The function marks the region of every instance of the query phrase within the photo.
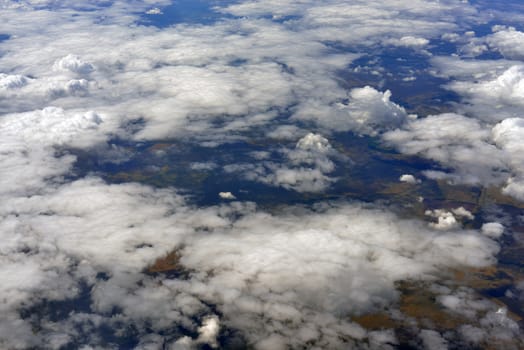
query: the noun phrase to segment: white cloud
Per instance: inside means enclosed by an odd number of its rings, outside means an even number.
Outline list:
[[[404,36],[399,39],[390,39],[385,41],[385,43],[390,45],[403,47],[416,48],[422,48],[428,45],[430,41],[424,38],[423,38],[411,36]]]
[[[220,310],[222,326],[240,330],[254,344],[281,334],[283,343],[292,346],[308,343],[317,332],[320,346],[335,347],[341,345],[340,337],[361,339],[366,335],[363,329],[345,319],[344,315],[364,312],[387,305],[398,296],[394,282],[408,278],[427,278],[447,266],[485,266],[492,263],[499,246],[481,234],[471,231],[437,232],[424,227],[422,222],[401,220],[387,211],[366,209],[358,205],[318,205],[315,211],[297,207],[282,208],[280,215],[271,215],[246,204],[196,209],[186,205],[184,199],[170,190],[156,190],[137,184],[107,185],[96,179],[88,179],[61,186],[42,195],[14,198],[0,208],[4,258],[0,270],[3,282],[0,293],[10,301],[3,306],[2,331],[17,326],[20,333],[29,326],[17,317],[17,310],[24,303],[27,307],[43,299],[60,300],[75,297],[82,279],[91,286],[91,317],[75,320],[82,326],[96,316],[102,323],[121,322],[134,325],[140,332],[145,323],[155,332],[163,332],[177,322],[187,328],[197,330],[192,318],[211,312],[206,305],[213,304]],[[165,279],[143,275],[143,269],[175,247],[179,247],[180,262],[189,272],[188,279]],[[75,333],[68,327],[54,327],[42,323],[43,328],[38,334],[26,333],[18,339],[28,345],[53,330],[54,334],[75,337]],[[203,319],[198,339],[192,341],[212,343],[218,329],[218,322]],[[122,311],[111,317],[105,316],[116,308]],[[62,321],[70,324],[76,315],[72,314]],[[103,271],[108,278],[96,278]],[[10,277],[17,270],[16,281]],[[278,323],[278,333],[272,327]]]
[[[509,117],[513,117],[520,116],[520,111],[524,105],[522,101],[524,96],[524,66],[520,65],[515,65],[510,67],[499,75],[494,79],[485,79],[478,82],[466,81],[459,81],[448,84],[449,88],[463,96],[466,103],[470,106],[465,106],[466,110],[473,112],[479,118],[489,121],[497,122]]]
[[[316,122],[318,125],[331,131],[353,131],[357,133],[369,135],[375,135],[386,130],[397,128],[405,121],[408,116],[404,109],[390,100],[391,96],[391,91],[380,92],[370,86],[352,89],[349,93],[349,101],[347,104],[341,103],[337,103],[330,107],[318,106],[316,101],[311,101],[304,104],[295,114],[294,118],[301,120],[310,120]]]
[[[328,140],[319,134],[309,133],[298,140],[294,148],[282,148],[279,153],[284,157],[281,163],[278,163],[274,160],[264,160],[259,158],[258,154],[253,155],[258,160],[262,161],[255,164],[233,164],[225,166],[224,171],[232,173],[234,172],[239,173],[246,179],[259,182],[273,186],[281,187],[300,192],[320,192],[327,188],[336,180],[328,175],[335,170],[334,159],[340,159],[344,158],[335,150],[331,146]]]
[[[447,179],[454,183],[460,183],[502,186],[502,191],[522,201],[524,197],[524,149],[521,141],[524,137],[524,123],[522,118],[508,118],[493,126],[485,124],[475,119],[455,114],[443,114],[409,121],[402,128],[384,134],[383,138],[387,143],[395,146],[403,153],[422,156],[437,161],[443,165],[451,168],[451,172],[428,170],[423,172],[427,177],[435,179]]]
[[[509,162],[513,170],[512,176],[503,190],[506,193],[520,200],[524,200],[524,146],[522,142],[524,138],[524,119],[520,118],[510,118],[503,121],[495,126],[492,131],[495,143],[509,155]]]
[[[79,57],[72,54],[70,54],[56,61],[53,66],[53,69],[58,70],[64,70],[83,75],[86,75],[90,73],[95,70],[94,66],[90,63],[83,60]]]
[[[385,133],[383,137],[386,142],[395,146],[403,153],[414,155],[420,155],[438,162],[453,169],[454,173],[450,174],[432,171],[425,171],[426,176],[433,178],[447,178],[456,183],[480,184],[500,184],[507,180],[508,170],[507,155],[494,145],[491,139],[491,130],[474,119],[455,114],[443,114],[409,121],[403,128]]]
[[[448,211],[443,209],[425,210],[425,215],[438,219],[436,223],[430,223],[430,226],[440,230],[448,230],[457,228],[461,226],[457,218],[472,220],[474,219],[474,217],[471,212],[470,212],[463,207],[459,207],[450,210],[452,211]]]
[[[472,150],[487,157],[484,165],[505,168],[505,159],[498,161],[501,149],[511,154],[513,144],[499,126],[495,146],[490,144],[491,130],[464,117],[448,115],[410,121],[404,109],[391,101],[391,93],[364,87],[346,92],[339,82],[339,70],[346,68],[359,53],[340,53],[331,42],[357,43],[362,51],[387,39],[418,45],[455,27],[452,14],[468,17],[476,13],[468,4],[449,2],[384,2],[322,3],[257,1],[231,5],[226,11],[254,16],[270,11],[276,19],[246,18],[226,20],[207,26],[178,26],[162,29],[135,25],[138,15],[167,1],[92,2],[44,1],[3,2],[0,17],[10,40],[3,41],[0,63],[10,75],[1,75],[0,169],[0,266],[1,286],[0,346],[8,348],[59,347],[71,342],[92,349],[106,346],[99,329],[113,329],[115,338],[133,329],[140,348],[217,346],[220,329],[238,330],[253,347],[273,349],[291,347],[345,348],[371,342],[379,347],[396,341],[390,332],[369,332],[350,320],[352,316],[389,307],[400,296],[395,283],[407,279],[432,279],[444,269],[464,266],[481,267],[494,263],[499,245],[478,231],[437,231],[418,221],[402,220],[385,209],[371,209],[359,204],[316,203],[312,208],[282,205],[277,216],[248,203],[231,202],[221,206],[194,208],[172,189],[155,189],[135,183],[110,185],[94,177],[69,180],[75,160],[70,150],[101,148],[115,135],[128,142],[172,138],[215,145],[242,137],[241,133],[257,127],[279,140],[299,140],[274,149],[284,162],[270,161],[266,153],[251,154],[261,163],[232,165],[258,181],[298,191],[324,191],[334,180],[335,160],[345,160],[321,134],[307,134],[302,127],[275,125],[283,114],[292,116],[287,123],[311,121],[328,132],[345,131],[374,135],[403,126],[386,137],[392,142],[406,141],[405,152],[424,155],[455,167],[463,177],[481,169],[477,179],[496,182],[507,177],[488,174],[482,164],[472,168]],[[50,302],[73,301],[78,297],[86,298],[86,310],[73,310],[56,319],[36,313],[23,319],[20,312]],[[175,250],[185,276],[176,278],[143,273],[157,259]],[[504,318],[486,316],[485,327],[514,326]],[[193,170],[212,170],[216,163],[193,163]],[[296,21],[279,23],[278,16],[301,15]],[[437,337],[424,331],[424,341],[435,344]],[[143,121],[133,130],[126,129],[128,121]],[[81,6],[94,11],[75,12]],[[43,9],[53,4],[55,11]]]
[[[490,237],[495,238],[499,238],[504,232],[504,226],[501,224],[497,222],[491,222],[489,223],[484,223],[481,228],[482,233]]]
[[[399,181],[411,184],[416,184],[421,182],[420,180],[416,179],[413,175],[409,174],[404,174],[400,176]]]
[[[494,27],[496,32],[486,37],[486,41],[492,49],[497,50],[505,57],[510,59],[524,60],[524,51],[523,47],[524,43],[524,33],[516,30],[510,27],[508,28],[498,28]]]
[[[158,8],[152,8],[148,10],[147,9],[146,14],[153,15],[160,15],[164,13]]]
[[[19,88],[25,86],[28,82],[29,79],[27,77],[20,75],[10,75],[2,73],[0,73],[0,89],[5,90],[10,89],[14,89]]]
[[[235,197],[231,192],[220,192],[219,195],[220,198],[225,199],[233,200],[236,199],[236,195]]]

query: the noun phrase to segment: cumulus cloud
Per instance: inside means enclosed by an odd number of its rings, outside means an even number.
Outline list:
[[[477,11],[467,3],[446,2],[437,4],[421,1],[408,5],[400,1],[386,6],[380,2],[336,3],[318,4],[312,1],[275,4],[271,1],[246,1],[215,10],[245,17],[197,27],[179,26],[158,31],[152,28],[128,25],[135,19],[129,13],[140,13],[166,5],[166,1],[128,2],[79,3],[79,8],[96,8],[104,13],[105,21],[101,23],[94,10],[72,18],[65,9],[76,6],[65,2],[53,2],[57,11],[35,10],[33,4],[24,1],[24,9],[8,6],[6,10],[6,31],[13,36],[5,42],[7,54],[0,58],[2,66],[36,78],[33,89],[24,91],[31,96],[31,109],[38,109],[58,101],[60,106],[78,108],[102,105],[127,121],[144,120],[143,129],[134,136],[139,140],[200,134],[201,138],[214,138],[215,145],[226,139],[224,134],[269,124],[277,117],[268,111],[290,108],[297,119],[316,120],[320,126],[370,134],[397,125],[404,112],[389,101],[389,93],[374,96],[369,90],[354,90],[350,106],[339,106],[348,96],[338,82],[338,72],[361,54],[334,50],[329,43],[339,41],[363,47],[370,46],[388,39],[412,46],[457,26],[451,19],[461,15],[473,19]],[[265,19],[267,11],[276,16],[298,16],[294,24]],[[20,112],[29,101],[18,100],[8,106],[10,112]],[[68,21],[68,31],[55,31],[56,24]],[[18,11],[36,11],[40,16],[17,16]],[[217,126],[221,126],[222,135],[217,135]],[[361,109],[371,107],[369,113]],[[378,103],[376,107],[364,104]]]
[[[399,2],[385,4],[379,1],[360,1],[347,2],[329,1],[321,3],[309,0],[298,3],[289,1],[261,0],[252,0],[230,5],[223,11],[239,16],[262,16],[273,15],[276,19],[286,16],[294,16],[303,17],[301,22],[313,36],[321,40],[335,40],[348,44],[357,44],[372,45],[382,41],[386,38],[419,37],[437,36],[457,26],[457,22],[453,22],[448,19],[461,17],[467,21],[479,13],[467,3],[463,3],[449,1],[441,2],[413,1],[409,3]]]
[[[74,156],[66,152],[60,153],[60,148],[68,147],[81,148],[89,148],[104,143],[108,138],[108,134],[112,129],[111,122],[105,123],[104,116],[93,111],[68,111],[55,107],[48,107],[40,110],[25,113],[4,115],[0,120],[0,134],[2,138],[0,145],[1,152],[0,157],[4,165],[0,171],[1,193],[27,193],[44,188],[47,181],[59,179],[68,172],[75,160]]]
[[[520,116],[520,111],[523,105],[524,87],[524,66],[520,65],[513,65],[493,79],[485,79],[478,81],[460,81],[449,83],[447,87],[463,96],[466,105],[462,108],[473,113],[479,118],[487,121],[496,122],[501,121],[506,118]]]
[[[236,199],[236,195],[235,197],[231,192],[220,192],[219,195],[220,198],[225,199],[232,200]]]
[[[483,126],[479,121],[456,114],[444,114],[412,120],[402,128],[385,133],[382,138],[388,143],[395,146],[403,153],[414,155],[420,155],[436,161],[455,170],[451,174],[440,171],[425,171],[426,176],[433,178],[447,178],[457,183],[482,184],[500,184],[506,180],[508,171],[507,155],[493,144],[490,129]]]
[[[164,13],[158,8],[152,8],[148,10],[147,9],[146,14],[153,15],[160,15]]]
[[[328,315],[333,313],[340,315],[362,312],[367,309],[386,305],[397,296],[392,281],[402,276],[421,277],[430,272],[433,264],[450,263],[447,259],[463,264],[484,264],[485,254],[468,250],[485,240],[478,234],[436,233],[415,222],[399,222],[388,214],[352,206],[343,205],[324,209],[319,213],[304,212],[298,216],[290,212],[279,217],[258,213],[246,216],[234,224],[232,231],[220,229],[214,235],[190,236],[182,253],[181,263],[196,270],[213,271],[204,281],[205,289],[197,289],[202,298],[215,298],[215,293],[226,302],[222,309],[239,316],[229,321],[235,327],[242,327],[248,331],[250,340],[264,344],[280,334],[279,343],[295,346],[309,340],[303,328],[312,328],[324,336],[321,346],[339,347],[336,339],[327,335],[334,331],[342,336],[358,337],[358,327]],[[278,333],[268,324],[269,320],[288,326],[278,326]],[[425,247],[423,252],[414,247],[420,244]],[[467,256],[461,254],[463,247],[468,251]],[[365,241],[361,241],[363,232],[367,232]],[[322,263],[312,263],[322,256]],[[216,258],[208,259],[209,254]],[[245,255],[238,252],[250,252]]]
[[[19,336],[15,339],[2,336],[3,345],[10,347],[25,347],[39,342],[52,331],[56,339],[66,342],[79,336],[69,327],[58,328],[39,319],[41,332],[32,334],[29,323],[18,316],[18,308],[45,300],[60,300],[74,298],[80,290],[82,280],[91,286],[91,314],[83,319],[73,312],[60,323],[78,323],[82,328],[98,316],[101,324],[111,324],[116,321],[142,328],[147,323],[154,332],[165,332],[175,322],[197,330],[192,318],[209,311],[206,305],[213,304],[220,309],[225,326],[239,330],[260,348],[272,337],[283,335],[282,344],[297,345],[319,340],[321,346],[340,347],[340,337],[362,339],[366,333],[360,327],[343,319],[343,315],[358,313],[384,306],[396,298],[395,281],[407,278],[425,278],[438,271],[437,266],[483,266],[492,263],[498,248],[496,244],[476,232],[441,233],[424,228],[423,223],[400,220],[386,211],[366,209],[357,205],[326,206],[313,211],[292,207],[277,216],[255,210],[252,205],[191,209],[172,190],[156,190],[137,184],[107,185],[96,179],[75,181],[43,195],[16,198],[0,208],[2,216],[2,233],[8,244],[4,246],[1,272],[4,281],[0,292],[10,300],[3,307],[2,331],[18,328]],[[180,263],[191,272],[188,280],[170,280],[153,278],[142,274],[144,268],[177,245],[181,247]],[[181,338],[180,342],[215,344],[219,321],[215,318],[204,318],[196,340]],[[17,281],[9,278],[16,269]],[[109,316],[116,307],[119,311],[117,315]],[[277,333],[272,327],[279,324]],[[96,337],[90,341],[96,346]]]
[[[343,103],[338,103],[329,108],[318,108],[313,101],[297,111],[294,118],[301,120],[311,120],[323,127],[333,131],[353,131],[357,133],[369,135],[375,135],[383,131],[399,127],[408,117],[405,109],[390,100],[392,94],[389,90],[384,92],[378,91],[372,87],[366,86],[366,87],[352,89],[349,93],[349,101],[347,104]],[[319,109],[321,114],[318,115]]]
[[[95,69],[92,64],[83,60],[79,57],[72,54],[70,54],[56,61],[53,66],[53,69],[58,70],[64,70],[79,74],[84,75],[91,73]]]
[[[404,174],[400,176],[399,181],[407,183],[412,184],[420,183],[421,181],[417,179],[412,175],[410,174]]]
[[[474,220],[474,217],[471,212],[462,207],[458,207],[449,211],[441,209],[430,210],[426,210],[425,215],[438,219],[436,223],[430,223],[430,226],[440,230],[448,230],[460,227],[460,224],[457,218],[462,219]]]
[[[0,73],[0,89],[5,90],[10,89],[14,89],[19,88],[26,85],[28,82],[28,78],[24,76],[20,75],[10,75],[2,73]]]
[[[385,40],[418,46],[455,26],[450,13],[466,17],[476,14],[470,4],[453,2],[373,2],[336,3],[245,1],[221,10],[246,17],[227,20],[207,26],[175,26],[162,30],[137,24],[137,15],[168,2],[151,0],[120,2],[19,1],[1,3],[3,25],[10,38],[2,43],[1,64],[9,74],[0,75],[2,117],[0,121],[0,239],[1,312],[0,347],[17,349],[36,347],[118,347],[118,341],[131,339],[139,349],[163,348],[220,347],[222,329],[241,333],[237,340],[259,349],[297,347],[341,348],[365,346],[384,348],[397,341],[390,330],[369,332],[351,320],[352,316],[387,308],[398,298],[397,281],[432,279],[446,268],[487,266],[493,263],[500,246],[483,233],[454,227],[439,231],[418,220],[402,220],[388,210],[352,203],[317,203],[309,208],[282,204],[277,215],[248,203],[231,202],[218,206],[196,208],[173,189],[156,189],[136,183],[108,184],[93,175],[73,180],[74,151],[104,147],[115,134],[134,146],[165,137],[211,145],[239,139],[255,129],[283,144],[252,155],[259,163],[233,164],[229,167],[249,179],[302,192],[321,192],[335,180],[336,161],[346,161],[320,133],[306,133],[304,124],[311,122],[327,132],[344,130],[373,136],[399,127],[385,138],[394,144],[419,135],[423,142],[406,143],[406,153],[423,155],[452,166],[464,177],[472,162],[461,168],[459,160],[469,159],[468,144],[483,151],[491,168],[504,168],[494,155],[513,152],[513,142],[502,124],[493,136],[479,124],[455,115],[411,120],[403,108],[391,101],[391,93],[368,87],[344,90],[337,74],[360,55],[338,50],[332,43],[357,44],[362,52]],[[516,333],[516,327],[504,317],[487,314],[483,325],[495,329],[502,324]],[[432,121],[445,122],[459,124],[440,133],[441,140],[427,133]],[[161,257],[172,259],[173,269],[165,275],[148,269]],[[424,330],[420,336],[427,345],[439,343],[438,335]],[[217,169],[217,163],[191,163],[190,168],[197,171]],[[498,181],[499,177],[480,172],[479,178]],[[295,21],[280,21],[278,16],[299,15]],[[286,127],[277,125],[287,115]],[[446,142],[456,148],[449,154]],[[462,139],[470,127],[471,138]],[[491,136],[498,148],[492,152]],[[268,10],[276,17],[263,18]]]
[[[487,37],[486,41],[491,48],[500,52],[505,57],[509,59],[515,59],[520,60],[524,59],[524,49],[522,48],[524,43],[524,32],[518,31],[512,27],[500,27],[495,26],[493,28],[495,32]]]
[[[387,144],[393,145],[403,153],[414,155],[420,155],[438,162],[452,171],[446,171],[429,169],[423,172],[427,177],[435,179],[447,179],[451,182],[456,183],[491,185],[503,186],[503,192],[520,200],[524,198],[524,188],[523,184],[524,164],[522,143],[520,142],[524,137],[524,124],[522,118],[508,118],[493,126],[484,123],[476,119],[448,113],[409,121],[402,128],[387,132],[382,137]]]
[[[495,238],[499,238],[504,232],[504,226],[501,224],[497,222],[491,222],[489,223],[484,223],[481,228],[482,233],[490,237]]]
[[[386,44],[403,47],[416,48],[422,48],[428,45],[430,41],[424,38],[409,36],[405,36],[398,39],[391,39],[386,41]]]
[[[521,143],[524,138],[524,119],[520,118],[509,118],[496,125],[492,131],[494,140],[497,145],[508,154],[510,158],[509,162],[513,170],[512,176],[508,180],[507,184],[502,191],[520,200],[524,200],[524,145]]]
[[[273,186],[281,187],[300,192],[320,192],[327,188],[336,180],[328,175],[335,170],[335,164],[333,160],[344,158],[334,150],[327,139],[320,135],[312,133],[309,133],[298,140],[294,148],[282,148],[279,153],[284,157],[280,163],[273,160],[267,160],[254,164],[232,164],[224,167],[225,171],[231,173],[239,173],[246,179],[259,182]],[[257,154],[254,157],[260,159]]]

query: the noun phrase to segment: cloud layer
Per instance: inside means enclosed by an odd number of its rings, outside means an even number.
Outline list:
[[[523,69],[512,43],[520,42],[520,32],[505,27],[482,39],[488,49],[499,52],[508,59],[490,63],[440,57],[431,60],[435,75],[456,79],[445,86],[463,98],[457,112],[417,117],[409,114],[389,89],[351,83],[345,75],[354,61],[379,48],[399,48],[430,57],[433,40],[484,18],[476,8],[464,1],[325,1],[245,1],[214,8],[225,18],[207,25],[180,24],[161,28],[140,24],[143,14],[160,14],[169,1],[0,1],[2,32],[8,38],[0,42],[0,262],[0,348],[21,349],[40,347],[116,348],[120,347],[185,349],[250,346],[257,349],[318,348],[357,348],[386,349],[399,343],[393,330],[369,331],[351,318],[380,310],[397,316],[401,281],[434,281],[447,269],[494,265],[504,227],[491,220],[479,229],[463,229],[461,221],[474,220],[473,215],[462,207],[427,211],[438,222],[401,218],[389,208],[378,204],[318,201],[306,206],[282,203],[276,208],[236,201],[236,192],[214,192],[225,204],[194,206],[192,196],[170,187],[155,188],[134,182],[111,184],[101,180],[104,170],[80,169],[79,155],[103,155],[108,163],[119,164],[112,151],[123,144],[129,154],[158,141],[208,148],[235,142],[259,142],[263,145],[242,164],[232,156],[230,164],[191,162],[189,169],[213,171],[220,167],[231,176],[310,195],[319,195],[336,181],[337,164],[352,161],[333,141],[341,134],[381,141],[406,154],[429,158],[442,166],[423,172],[429,178],[444,178],[460,183],[502,186],[504,192],[524,201],[523,123],[520,115]],[[456,333],[475,345],[500,334],[507,338],[518,336],[518,326],[504,312],[461,291],[440,290],[438,302],[446,309],[459,305],[469,322]],[[449,342],[436,330],[412,328],[426,348],[442,348]],[[173,259],[168,273],[152,272],[150,268],[161,257]],[[417,185],[415,176],[404,174],[400,180]],[[483,315],[476,324],[470,315],[474,309]]]

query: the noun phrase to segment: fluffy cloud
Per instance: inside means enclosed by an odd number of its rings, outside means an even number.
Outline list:
[[[478,81],[460,81],[447,84],[449,88],[463,96],[464,101],[468,104],[464,106],[465,110],[472,112],[477,117],[487,121],[497,122],[509,117],[515,117],[520,116],[520,111],[523,107],[524,87],[524,66],[520,65],[515,65],[510,67],[499,75],[494,79],[485,79]]]
[[[211,312],[206,305],[215,305],[221,312],[223,325],[238,330],[263,349],[264,340],[282,334],[282,344],[297,345],[316,340],[320,346],[341,347],[340,337],[359,340],[365,337],[365,330],[343,319],[344,315],[361,313],[387,305],[398,296],[393,283],[401,279],[430,277],[441,266],[485,266],[492,263],[499,247],[480,233],[470,231],[442,233],[425,228],[422,222],[400,220],[386,211],[366,209],[358,205],[319,206],[315,211],[290,207],[277,216],[262,212],[247,204],[195,209],[186,205],[184,199],[170,190],[154,190],[138,184],[107,185],[96,179],[86,179],[62,186],[46,194],[15,198],[0,208],[3,245],[1,294],[10,301],[3,306],[2,332],[18,328],[19,337],[12,340],[3,333],[2,340],[6,347],[26,347],[39,342],[52,331],[65,342],[80,336],[65,326],[62,332],[43,319],[36,319],[42,330],[36,334],[30,332],[29,320],[19,319],[18,310],[46,300],[74,299],[81,290],[82,280],[90,286],[91,311],[88,318],[73,320],[79,314],[73,313],[60,322],[78,323],[84,328],[96,316],[103,325],[118,321],[138,328],[140,337],[147,335],[141,331],[146,323],[155,332],[167,332],[174,322],[197,330],[192,318]],[[157,257],[179,246],[180,263],[190,272],[188,279],[157,279],[141,273]],[[199,337],[193,341],[213,345],[218,328],[216,318],[203,318]],[[18,271],[16,280],[11,278],[13,271]],[[116,316],[110,313],[115,309],[120,310]],[[98,344],[95,336],[90,342]]]
[[[350,320],[352,316],[387,308],[398,298],[397,281],[431,279],[447,268],[488,266],[494,262],[499,246],[484,233],[453,228],[438,231],[418,220],[403,220],[386,209],[346,203],[316,203],[309,208],[281,204],[277,215],[248,203],[233,202],[218,206],[196,208],[173,189],[156,189],[135,183],[108,184],[92,175],[80,179],[73,173],[75,148],[87,152],[105,148],[114,136],[133,146],[164,138],[214,145],[243,138],[254,130],[281,143],[251,155],[258,163],[231,165],[247,178],[301,192],[320,192],[332,184],[337,161],[346,161],[321,134],[304,132],[312,124],[325,132],[348,131],[374,136],[393,129],[385,138],[408,154],[421,154],[450,166],[466,181],[496,183],[508,179],[496,170],[512,168],[511,183],[519,183],[518,159],[496,156],[514,154],[519,123],[501,123],[493,132],[477,122],[454,114],[411,120],[403,108],[391,101],[391,93],[368,87],[345,90],[338,73],[374,45],[388,41],[416,47],[454,27],[456,16],[471,19],[476,11],[467,3],[451,1],[379,2],[300,2],[248,1],[221,9],[244,18],[232,18],[206,26],[181,25],[162,29],[137,25],[138,15],[168,1],[39,1],[1,2],[3,29],[11,37],[3,42],[0,63],[7,73],[0,76],[0,161],[0,241],[1,312],[0,347],[18,349],[37,347],[119,347],[119,341],[133,341],[138,349],[165,348],[217,347],[230,340],[262,349],[316,346],[320,348],[374,347],[383,349],[397,341],[391,330],[369,332]],[[174,257],[175,270],[167,274],[153,273],[147,268],[162,257]],[[481,326],[495,328],[502,324],[517,332],[507,318],[487,313]],[[440,341],[435,332],[421,331],[421,340],[430,345]],[[217,163],[193,163],[195,171],[217,169]],[[487,157],[484,165],[472,162],[472,150]],[[354,54],[339,49],[333,43],[355,44]],[[220,332],[231,332],[233,339],[223,340]],[[289,15],[298,17],[292,21],[280,20]]]
[[[507,168],[506,155],[492,143],[490,130],[474,119],[455,114],[443,114],[414,120],[406,124],[403,128],[388,132],[383,136],[385,141],[395,146],[403,153],[422,156],[437,161],[446,166],[453,168],[454,174],[446,175],[441,172],[425,172],[428,177],[446,177],[457,182],[474,184],[478,183],[487,184],[504,182],[507,178]]]
[[[504,226],[501,224],[497,222],[490,222],[482,225],[481,229],[482,233],[490,237],[495,238],[499,238],[504,232]]]
[[[48,107],[41,110],[17,114],[8,114],[1,117],[0,124],[0,134],[2,138],[0,158],[4,164],[0,172],[1,193],[28,193],[45,188],[45,185],[59,179],[68,172],[75,160],[74,156],[59,150],[66,147],[88,148],[103,144],[108,138],[108,134],[112,129],[111,122],[105,123],[102,115],[95,112],[65,111],[60,108]]]
[[[473,20],[472,16],[479,15],[473,7],[466,3],[461,3],[454,1],[439,2],[431,1],[413,1],[408,3],[401,1],[385,4],[379,1],[353,1],[349,2],[329,1],[321,3],[309,0],[300,2],[267,0],[252,0],[230,5],[224,11],[239,16],[263,16],[272,15],[275,20],[287,16],[304,17],[299,24],[307,29],[312,35],[321,40],[334,40],[348,44],[357,44],[371,45],[380,42],[386,38],[400,38],[410,36],[416,37],[436,36],[458,25],[448,19],[460,17],[466,20]]]
[[[219,195],[220,198],[224,199],[233,200],[237,198],[230,192],[220,192]]]
[[[82,59],[75,55],[70,54],[56,61],[53,66],[53,69],[58,70],[64,70],[68,71],[82,75],[86,75],[90,73],[95,70],[94,66],[90,63],[82,60]]]
[[[28,79],[24,76],[20,75],[9,75],[2,73],[0,73],[0,89],[4,90],[11,89],[19,88],[26,85],[28,83]]]
[[[394,46],[406,47],[415,48],[422,48],[428,45],[430,41],[424,38],[409,36],[405,36],[398,39],[391,39],[387,41],[386,42],[386,43]]]
[[[416,179],[413,175],[409,174],[404,174],[400,176],[399,181],[411,184],[416,184],[421,182],[420,180]]]
[[[224,167],[225,171],[231,173],[239,173],[246,179],[259,182],[273,186],[277,186],[300,192],[320,192],[327,188],[336,180],[328,175],[335,170],[335,164],[332,160],[344,158],[335,150],[331,146],[327,139],[317,134],[310,133],[298,140],[294,148],[283,148],[279,152],[283,158],[281,162],[277,162],[274,160],[267,160],[254,164],[232,164]]]
[[[524,138],[524,119],[520,118],[512,118],[504,120],[493,128],[493,138],[496,144],[511,156],[509,161],[513,170],[512,177],[508,180],[508,184],[504,189],[505,192],[521,200],[524,200],[524,145],[521,143]]]
[[[375,135],[382,131],[399,127],[407,118],[407,113],[403,108],[390,100],[391,96],[391,91],[380,92],[370,86],[352,89],[349,93],[349,101],[347,104],[343,103],[338,103],[328,108],[321,108],[315,104],[315,101],[307,104],[296,112],[295,118],[301,120],[310,120],[314,121],[322,127],[332,131],[353,131],[360,134]]]
[[[524,60],[524,49],[522,48],[524,44],[524,33],[516,30],[515,28],[509,27],[494,27],[496,32],[486,38],[486,42],[489,44],[490,48],[497,50],[504,55],[505,58],[511,59]]]

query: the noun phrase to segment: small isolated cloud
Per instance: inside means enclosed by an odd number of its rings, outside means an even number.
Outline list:
[[[152,8],[147,11],[146,10],[146,14],[151,15],[160,15],[164,13],[158,8]]]
[[[493,238],[499,238],[504,232],[504,226],[501,224],[497,222],[491,222],[489,223],[484,223],[481,228],[481,232],[486,235]]]
[[[421,182],[420,180],[415,178],[413,175],[409,174],[404,174],[400,176],[399,181],[411,184],[416,184]]]
[[[439,209],[433,210],[426,210],[425,215],[438,219],[436,223],[430,223],[430,226],[436,229],[442,230],[446,230],[455,229],[459,227],[459,223],[453,213],[445,210]]]
[[[219,197],[223,199],[232,200],[236,199],[236,195],[235,197],[231,192],[220,192],[219,195]]]
[[[385,43],[390,45],[402,47],[417,48],[422,48],[428,45],[429,44],[429,40],[424,38],[411,36],[404,36],[399,39],[390,39],[385,41]]]
[[[438,219],[436,223],[430,223],[430,226],[440,230],[447,230],[454,229],[460,227],[460,224],[457,218],[472,220],[474,219],[474,215],[463,207],[458,207],[449,211],[441,209],[430,210],[426,210],[425,215]]]
[[[196,343],[207,344],[215,349],[218,346],[217,341],[217,337],[219,333],[220,327],[218,316],[214,315],[210,316],[204,318],[203,321],[202,326],[198,328],[199,335]]]

